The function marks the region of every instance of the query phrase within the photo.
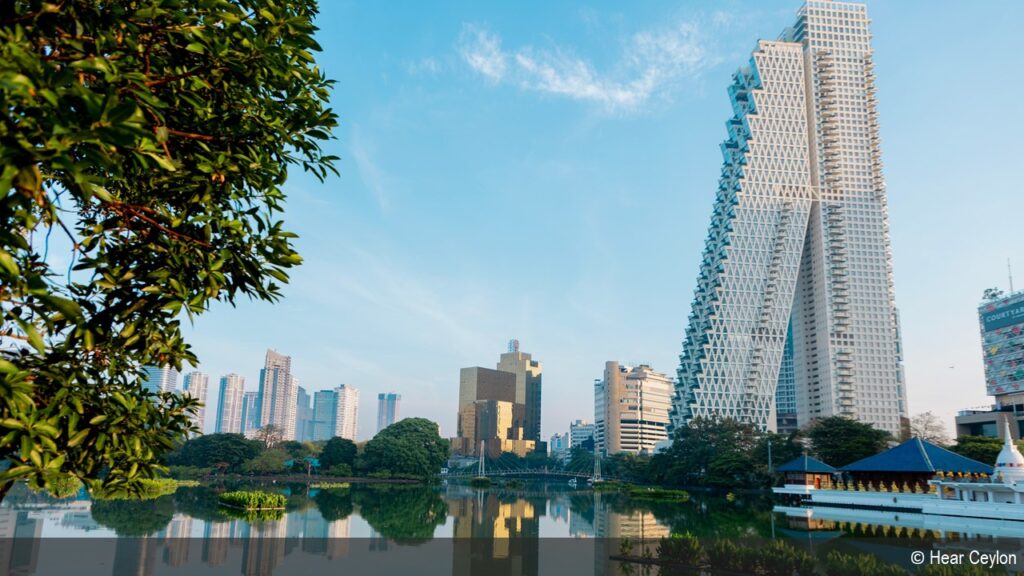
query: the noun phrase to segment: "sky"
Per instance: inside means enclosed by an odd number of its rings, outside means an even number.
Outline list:
[[[726,89],[736,68],[747,63],[758,39],[772,39],[793,22],[799,1],[484,3],[356,2],[328,0],[321,4],[318,63],[335,84],[331,103],[341,121],[326,149],[341,157],[338,176],[321,183],[296,170],[288,182],[285,220],[304,259],[280,301],[216,305],[185,331],[212,383],[206,429],[212,430],[218,377],[236,371],[254,391],[267,348],[292,356],[293,373],[309,392],[349,383],[361,391],[359,438],[375,434],[378,392],[402,393],[401,417],[422,416],[438,422],[445,437],[455,435],[459,368],[494,365],[512,337],[544,367],[542,435],[565,432],[573,419],[593,419],[593,384],[607,360],[649,364],[657,371],[675,374],[722,160],[719,149],[731,111]],[[1008,288],[1007,259],[1019,268],[1018,288],[1024,288],[1024,248],[1020,225],[1024,199],[1013,168],[1024,154],[1022,116],[1012,108],[1024,88],[1019,70],[1018,23],[1024,20],[1024,2],[989,2],[980,10],[952,1],[870,1],[882,144],[888,190],[897,305],[901,313],[910,413],[935,412],[951,431],[956,410],[990,404],[984,388],[977,306],[985,287]]]

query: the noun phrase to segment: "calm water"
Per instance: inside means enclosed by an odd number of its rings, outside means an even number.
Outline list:
[[[810,521],[772,512],[771,498],[755,495],[731,497],[696,495],[688,502],[646,501],[620,495],[573,489],[561,483],[535,483],[512,489],[477,490],[463,485],[437,486],[354,485],[343,489],[318,490],[299,485],[266,485],[262,488],[288,494],[287,510],[275,517],[239,518],[217,505],[217,493],[226,487],[180,488],[175,494],[148,501],[91,501],[84,497],[59,501],[16,487],[0,506],[0,574],[232,574],[261,575],[303,573],[532,574],[618,574],[622,571],[608,557],[617,553],[622,537],[653,542],[674,532],[689,532],[701,538],[760,539],[781,538],[820,554],[832,549],[868,552],[891,561],[905,560],[909,550],[958,540],[959,536],[922,530],[898,529],[873,521]]]

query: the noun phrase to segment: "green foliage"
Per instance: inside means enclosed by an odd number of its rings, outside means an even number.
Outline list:
[[[118,536],[143,536],[155,534],[166,527],[172,519],[175,511],[174,499],[170,496],[163,496],[158,498],[143,500],[97,500],[91,503],[91,514],[94,520],[99,524],[115,531]]]
[[[308,488],[315,489],[325,490],[338,489],[347,489],[351,487],[351,484],[347,482],[316,482],[310,484]]]
[[[286,471],[286,463],[289,458],[287,453],[281,450],[274,449],[270,449],[261,453],[251,460],[245,462],[242,466],[242,471],[246,473],[259,475],[278,474]]]
[[[975,564],[952,565],[938,564],[929,564],[918,569],[915,573],[920,576],[1006,576],[1007,570],[1001,567],[991,567]]]
[[[157,476],[160,457],[194,429],[190,417],[200,403],[179,395],[146,392],[140,385],[143,365],[194,365],[198,361],[182,336],[180,314],[199,315],[217,301],[234,303],[238,297],[277,300],[288,269],[302,262],[279,218],[289,166],[298,166],[324,179],[336,160],[319,149],[337,120],[327,105],[330,85],[315,63],[315,0],[141,0],[129,2],[10,0],[0,3],[0,321],[0,461],[8,464],[0,475],[0,495],[19,478],[43,488],[60,475],[72,475],[91,486],[140,491],[139,480]]]
[[[892,437],[888,432],[876,429],[869,424],[839,416],[818,419],[805,433],[810,440],[814,455],[821,461],[838,468],[884,451]]]
[[[811,576],[815,574],[816,564],[814,557],[810,554],[794,547],[780,540],[773,540],[763,547],[757,550],[758,563],[764,576]]]
[[[650,463],[649,477],[651,481],[664,485],[707,485],[723,487],[752,486],[763,485],[766,480],[753,459],[754,449],[760,437],[757,429],[752,425],[738,422],[732,419],[696,418],[690,422],[689,426],[678,429],[672,445],[669,449],[652,457]]]
[[[326,521],[330,522],[347,518],[354,510],[352,494],[350,488],[345,488],[341,489],[324,489],[319,491],[314,498],[316,505],[322,516]]]
[[[968,458],[970,458],[989,465],[994,465],[1001,449],[1003,443],[1000,439],[981,436],[961,436],[956,439],[956,444],[950,447],[950,450]]]
[[[470,480],[470,486],[477,488],[486,488],[490,487],[492,483],[489,477],[475,477]]]
[[[338,474],[344,476],[351,475],[351,469],[355,465],[357,450],[355,443],[347,439],[338,437],[334,437],[326,441],[320,453],[320,461],[321,469],[328,470],[339,464],[346,465],[350,468],[350,471],[346,474]]]
[[[94,500],[147,500],[157,498],[174,493],[180,485],[178,481],[171,478],[158,478],[154,479],[142,479],[138,481],[138,489],[133,491],[117,490],[102,486],[94,489],[91,495]]]
[[[366,485],[354,488],[352,492],[353,502],[359,506],[360,514],[372,528],[386,538],[424,541],[430,539],[437,527],[443,524],[447,518],[448,508],[444,501],[434,492],[418,486],[382,485]]]
[[[657,550],[657,554],[659,559],[664,562],[677,563],[687,565],[696,565],[703,560],[704,552],[702,545],[696,537],[689,533],[673,534],[667,538],[661,538]]]
[[[403,475],[421,478],[429,478],[437,475],[449,456],[449,442],[439,436],[437,424],[422,418],[407,418],[393,424],[382,430],[366,444],[361,462],[362,468],[371,474],[385,472],[392,476]]]
[[[631,498],[638,500],[660,500],[686,502],[690,500],[690,494],[686,491],[652,487],[647,487],[633,486],[628,489],[628,493]]]
[[[261,510],[284,509],[287,499],[283,494],[273,493],[262,491],[234,491],[220,494],[217,498],[221,504],[226,506],[248,510]]]
[[[168,473],[170,477],[181,480],[195,480],[209,477],[214,474],[215,468],[211,467],[181,466],[168,466]]]
[[[214,469],[224,471],[240,472],[245,462],[256,458],[263,450],[263,446],[259,441],[247,439],[240,434],[230,434],[219,433],[199,436],[188,440],[166,458],[168,463],[175,467],[191,467],[201,469]]]
[[[828,553],[825,564],[825,572],[831,576],[907,576],[908,572],[898,566],[881,561],[873,555],[867,554],[851,555],[836,551]]]
[[[326,472],[328,476],[345,477],[352,477],[352,470],[351,465],[344,463],[333,464]],[[321,461],[321,470],[323,466]]]

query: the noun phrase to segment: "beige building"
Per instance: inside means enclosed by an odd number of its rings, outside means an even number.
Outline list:
[[[468,456],[479,456],[482,441],[485,452],[489,457],[495,458],[503,452],[512,452],[523,457],[535,448],[536,442],[524,439],[523,423],[525,416],[525,404],[516,401],[516,377],[514,373],[480,367],[471,367],[460,370],[460,389],[457,425],[457,437],[452,439],[453,452]]]
[[[519,351],[519,340],[510,340],[508,352],[501,355],[497,366],[498,370],[515,374],[515,402],[524,405],[524,411],[522,424],[525,439],[537,442],[541,442],[541,418],[542,374],[543,368],[540,362],[532,359],[530,354]]]
[[[603,379],[595,380],[595,426],[594,437],[596,449],[607,455],[621,452],[642,453],[653,453],[656,443],[668,438],[669,415],[673,382],[667,375],[653,371],[647,364],[633,367],[620,365],[617,361],[610,361],[606,363]]]

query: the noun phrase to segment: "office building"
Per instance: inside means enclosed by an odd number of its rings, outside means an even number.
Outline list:
[[[1024,290],[1006,294],[994,289],[988,291],[978,310],[984,364],[986,391],[995,401],[989,409],[962,410],[956,418],[957,436],[971,435],[976,436],[1002,437],[1008,425],[1011,436],[1015,439],[1024,438]]]
[[[568,459],[570,451],[569,435],[566,433],[557,433],[551,436],[548,446],[549,450],[549,456],[563,460]]]
[[[673,383],[669,376],[653,371],[648,365],[624,366],[615,361],[605,363],[604,378],[595,381],[595,418],[594,439],[598,453],[606,455],[624,452],[633,453],[654,453],[655,444],[668,438],[669,415]]]
[[[259,417],[257,428],[273,424],[281,433],[282,440],[295,440],[296,434],[297,380],[291,375],[291,358],[268,349],[266,354],[265,365],[260,374],[258,407]]]
[[[219,433],[242,433],[242,410],[244,390],[244,378],[237,374],[231,373],[221,377],[218,396],[218,413],[215,431]]]
[[[585,420],[577,420],[570,424],[569,437],[570,445],[570,449],[587,449],[593,451],[594,445],[595,425]]]
[[[183,384],[183,394],[195,399],[201,403],[196,414],[192,418],[194,424],[198,429],[201,434],[204,430],[209,376],[201,372],[195,371],[187,374],[184,379]]]
[[[522,424],[524,439],[536,442],[541,442],[541,419],[542,373],[543,369],[541,363],[532,359],[530,354],[519,351],[519,340],[515,339],[509,341],[507,353],[501,354],[497,367],[498,370],[515,374],[515,403],[524,405],[523,420]]]
[[[400,407],[401,395],[396,393],[379,393],[378,399],[377,433],[400,419],[399,413]]]
[[[243,392],[241,416],[242,432],[245,436],[250,437],[259,429],[259,393],[255,391]]]
[[[479,367],[462,368],[460,372],[459,405],[457,420],[457,437],[452,439],[452,452],[465,456],[478,456],[482,445],[488,457],[495,458],[505,451],[524,456],[535,449],[537,442],[524,439],[525,405],[516,401],[517,395],[517,382],[515,373]]]
[[[672,423],[677,428],[697,417],[730,417],[772,430],[777,428],[776,393],[790,326],[797,426],[821,417],[842,416],[858,419],[899,436],[905,431],[907,410],[899,329],[892,276],[886,193],[882,172],[868,14],[863,4],[811,0],[798,11],[795,24],[774,41],[759,41],[748,65],[737,70],[728,91],[734,115],[727,121],[728,137],[721,147],[724,160],[677,374]]]
[[[175,368],[168,366],[161,367],[153,366],[144,367],[145,376],[143,382],[143,387],[150,392],[176,392],[179,373]]]
[[[334,427],[337,399],[334,390],[323,390],[314,392],[313,402],[312,440],[316,441],[327,440],[333,437],[334,433]]]
[[[296,397],[297,398],[296,413],[296,440],[301,441],[312,440],[313,414],[313,409],[311,405],[311,398],[304,387],[298,385]]]

